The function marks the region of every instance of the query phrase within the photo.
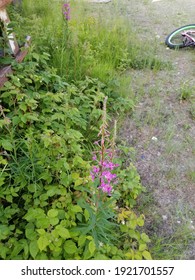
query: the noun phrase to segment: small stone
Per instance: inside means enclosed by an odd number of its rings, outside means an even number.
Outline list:
[[[157,140],[158,142],[158,138],[156,137],[152,137],[152,140],[156,142]]]
[[[162,215],[162,217],[164,221],[167,220],[167,216],[166,215]]]

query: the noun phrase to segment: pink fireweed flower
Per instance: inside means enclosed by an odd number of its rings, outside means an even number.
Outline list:
[[[93,155],[92,160],[95,161],[97,160],[97,156],[95,155]]]
[[[63,3],[62,11],[64,16],[67,22],[68,21],[70,20],[70,4],[69,3],[65,3],[64,5]]]
[[[99,179],[99,184],[98,188],[102,190],[103,192],[108,194],[110,196],[113,189],[113,185],[116,185],[117,183],[117,175],[114,173],[112,173],[112,170],[120,165],[114,163],[110,161],[102,161],[104,162],[99,161],[97,165],[92,166],[92,169],[90,173],[92,181],[93,181],[94,183],[95,179]],[[97,157],[93,155],[93,159],[97,161]]]
[[[90,175],[93,182],[95,179],[95,174],[94,176],[93,172],[90,172]]]
[[[95,140],[94,145],[99,145],[99,142],[101,141],[96,141]]]
[[[98,189],[100,189],[105,193],[106,193],[110,196],[113,188],[113,185],[117,184],[117,176],[113,171],[113,170],[120,165],[115,163],[114,164],[113,159],[115,155],[115,142],[116,134],[115,132],[112,140],[110,140],[110,134],[106,127],[108,127],[106,115],[106,106],[107,98],[106,96],[103,105],[102,124],[99,131],[98,136],[100,139],[96,140],[94,143],[96,146],[96,151],[92,152],[92,158],[95,163],[93,167],[92,165],[91,176],[92,180],[97,184]]]
[[[109,196],[112,190],[112,186],[111,185],[107,183],[107,184],[103,182],[102,182],[100,186],[99,185],[99,189],[100,189],[104,192],[109,194]]]
[[[106,179],[108,183],[109,181],[109,183],[118,176],[115,175],[117,174],[113,174],[109,171],[103,171],[102,173],[102,177]]]
[[[93,169],[93,173],[99,173],[100,169],[99,167],[95,166],[93,166],[92,171]]]
[[[112,170],[120,165],[118,164],[116,164],[112,162],[105,161],[102,163],[103,167],[104,167],[109,169]]]

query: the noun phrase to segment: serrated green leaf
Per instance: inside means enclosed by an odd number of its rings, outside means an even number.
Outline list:
[[[33,240],[35,241],[31,241],[29,246],[29,250],[31,255],[33,258],[34,260],[39,251],[38,244],[37,245],[37,240]]]
[[[135,229],[137,225],[137,221],[135,219],[133,220],[128,221],[128,224],[131,229]]]
[[[41,251],[45,250],[48,245],[49,245],[49,241],[46,236],[43,235],[42,237],[41,235],[37,242],[38,247],[40,251]]]
[[[127,225],[123,224],[125,225],[121,224],[123,225],[120,225],[120,228],[121,232],[128,232],[129,229]]]
[[[57,217],[58,215],[58,210],[56,209],[51,209],[47,212],[47,216],[51,218]]]
[[[47,192],[48,197],[49,196],[53,196],[57,194],[59,194],[59,188],[56,186],[49,186],[49,188]]]
[[[141,235],[141,239],[145,242],[147,243],[151,241],[150,240],[147,234],[143,233]]]
[[[32,84],[32,80],[28,78],[25,78],[25,82]]]
[[[20,122],[20,117],[18,116],[14,116],[12,119],[13,126],[14,125],[18,125]]]
[[[84,215],[86,222],[89,220],[90,215],[87,209],[84,210]]]
[[[140,244],[139,247],[139,251],[143,251],[147,249],[147,248],[146,244]]]
[[[64,220],[66,212],[64,211],[66,210],[59,209],[58,212],[58,216],[60,220]]]
[[[79,186],[83,184],[83,179],[81,178],[77,179],[75,181],[75,187]]]
[[[13,150],[13,146],[11,142],[8,140],[3,139],[2,141],[1,139],[1,144],[4,149],[8,151],[12,151]]]
[[[85,239],[89,240],[93,240],[93,237],[89,235],[85,237],[87,238]]]
[[[5,165],[9,162],[7,160],[0,156],[0,164]]]
[[[6,239],[9,235],[10,234],[10,230],[8,226],[6,225],[0,225],[0,240]]]
[[[6,195],[6,200],[9,202],[13,202],[13,198],[12,195]]]
[[[83,221],[83,215],[80,213],[79,212],[76,216],[76,217],[80,223],[81,222]]]
[[[11,259],[17,257],[18,257],[19,253],[22,251],[23,247],[20,243],[15,243],[12,251],[11,252],[11,256],[10,257]]]
[[[36,231],[41,235],[45,235],[45,230],[43,229],[37,229]]]
[[[137,219],[137,223],[141,228],[144,224],[144,219],[140,217]]]
[[[78,246],[81,247],[85,244],[86,238],[86,236],[84,235],[80,235],[78,239]]]
[[[74,171],[71,175],[72,179],[75,180],[79,178],[80,176],[80,174],[75,172]]]
[[[49,218],[47,217],[42,217],[44,218],[41,217],[39,218],[37,218],[36,225],[37,228],[43,228],[47,229],[51,223]]]
[[[19,106],[20,109],[24,112],[26,112],[27,108],[26,104],[25,103],[21,103]]]
[[[33,193],[37,191],[37,184],[29,184],[27,188],[28,188],[29,192]]]
[[[140,238],[140,233],[134,230],[129,230],[129,236],[134,239],[139,240]]]
[[[40,58],[39,55],[40,54],[35,53],[32,54],[33,58],[35,58],[38,62]]]
[[[144,250],[146,251],[142,252],[142,256],[147,260],[152,260],[152,256],[151,255],[148,251]]]
[[[124,255],[128,258],[126,259],[132,260],[132,259],[134,256],[135,255],[130,252],[128,252]]]
[[[12,83],[11,83],[8,81],[7,80],[4,84],[4,87],[9,89],[14,88],[16,87],[13,87]]]
[[[118,248],[115,246],[114,245],[111,249],[111,253],[114,255],[116,255],[118,251]]]
[[[84,252],[83,257],[84,260],[87,260],[91,258],[91,254],[87,248]]]
[[[26,214],[23,218],[27,220],[28,221],[36,219],[36,218],[45,217],[45,214],[43,209],[39,208],[33,209],[35,208],[30,208]]]
[[[65,228],[61,225],[57,225],[59,226],[55,226],[57,227],[55,228],[57,232],[62,238],[67,239],[71,237],[69,232],[68,229]]]
[[[39,120],[36,114],[28,113],[25,114],[28,120],[38,121]]]
[[[134,258],[135,256],[135,260],[142,260],[143,258],[142,257],[142,253],[140,252],[136,252]]]
[[[65,242],[64,245],[64,249],[66,252],[67,253],[72,255],[72,254],[76,253],[77,249],[77,247],[75,243],[71,240],[69,240]]]
[[[7,254],[9,250],[10,249],[4,246],[4,245],[0,243],[0,255],[3,260],[6,259],[6,254]]]
[[[37,235],[35,231],[33,230],[35,229],[26,228],[25,233],[27,239],[31,240],[31,241],[36,239]]]
[[[74,205],[71,209],[74,213],[82,212],[82,208],[78,205]]]
[[[59,219],[56,217],[52,218],[50,218],[49,221],[49,223],[53,226],[57,225],[59,223]]]
[[[88,247],[89,245],[89,252],[93,255],[96,249],[96,246],[94,241],[92,241],[94,240],[90,241]]]

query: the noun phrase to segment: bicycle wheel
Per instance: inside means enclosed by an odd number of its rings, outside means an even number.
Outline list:
[[[190,30],[194,30],[195,32],[195,24],[190,24],[181,27],[175,30],[166,37],[165,43],[168,47],[173,49],[177,48],[181,48],[189,46],[186,44],[185,43],[185,38],[186,37],[182,36],[182,32],[185,31]]]

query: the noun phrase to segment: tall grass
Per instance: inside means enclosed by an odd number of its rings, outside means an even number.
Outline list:
[[[160,69],[163,65],[152,53],[148,54],[148,50],[138,39],[132,31],[129,21],[121,16],[119,7],[114,1],[111,5],[94,5],[81,1],[70,1],[71,11],[71,20],[67,22],[64,18],[62,12],[62,6],[65,1],[49,0],[37,0],[36,3],[32,0],[23,0],[22,8],[20,14],[22,16],[17,18],[17,33],[30,33],[32,37],[32,42],[36,49],[42,49],[46,47],[50,53],[51,57],[50,63],[51,67],[55,67],[60,75],[65,77],[67,81],[76,80],[80,80],[87,76],[99,78],[102,82],[107,82],[115,79],[118,74],[129,68],[133,68],[140,69],[145,68]]]

